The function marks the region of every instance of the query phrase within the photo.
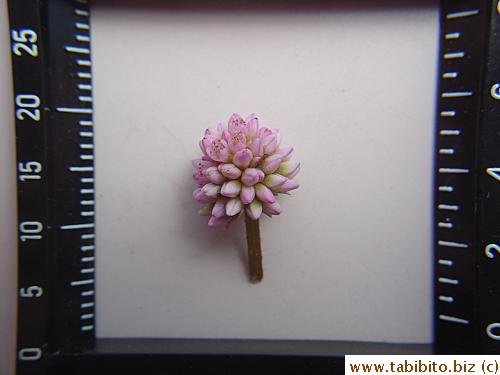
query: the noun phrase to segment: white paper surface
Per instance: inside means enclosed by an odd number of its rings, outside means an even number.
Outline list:
[[[97,332],[100,337],[149,337],[266,338],[430,342],[432,299],[431,259],[432,163],[438,20],[436,5],[390,6],[312,8],[303,11],[230,9],[215,11],[163,6],[111,7],[96,2],[92,18],[97,197]],[[296,147],[295,158],[302,162],[302,172],[296,177],[302,186],[289,197],[280,198],[284,214],[261,222],[265,275],[261,285],[248,284],[243,223],[228,232],[208,228],[192,197],[191,160],[201,155],[197,145],[205,128],[226,120],[232,112],[259,114],[262,125],[281,128],[284,144]]]

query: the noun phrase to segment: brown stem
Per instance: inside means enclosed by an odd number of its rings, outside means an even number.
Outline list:
[[[262,254],[260,238],[259,220],[252,220],[249,216],[245,214],[246,233],[247,239],[248,255],[248,259],[250,278],[251,283],[257,283],[261,281],[263,277]]]

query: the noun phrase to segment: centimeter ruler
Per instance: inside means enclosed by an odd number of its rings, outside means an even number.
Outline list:
[[[35,363],[40,363],[50,353],[79,352],[94,347],[94,184],[92,100],[89,15],[87,0],[66,1],[62,0],[9,0],[9,12],[13,73],[16,135],[19,237],[18,310],[18,371],[29,374]]]
[[[500,5],[498,0],[465,1],[443,0],[441,4],[441,38],[436,143],[435,204],[435,348],[437,353],[500,353],[500,100]]]

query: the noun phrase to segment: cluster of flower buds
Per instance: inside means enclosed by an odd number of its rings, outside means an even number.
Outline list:
[[[292,180],[300,170],[300,162],[290,160],[293,147],[280,147],[281,136],[278,130],[259,126],[259,121],[255,114],[250,115],[244,120],[239,114],[233,114],[229,119],[227,128],[219,124],[218,129],[207,129],[203,138],[199,143],[204,156],[192,162],[196,170],[193,177],[199,187],[192,194],[197,201],[204,204],[199,213],[210,217],[208,225],[213,226],[224,223],[227,229],[243,211],[251,220],[258,220],[262,213],[271,216],[280,214],[282,210],[276,199],[277,194],[288,194],[291,190],[299,188],[299,184]]]

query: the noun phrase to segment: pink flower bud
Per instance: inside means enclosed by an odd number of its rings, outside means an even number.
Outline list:
[[[274,203],[276,200],[271,190],[263,184],[259,183],[259,184],[255,185],[256,196],[263,202],[270,203]]]
[[[216,166],[212,166],[212,167],[207,168],[205,172],[205,175],[210,182],[215,184],[219,184],[219,185],[226,181],[226,179],[219,171]]]
[[[286,161],[282,163],[281,164],[277,172],[282,175],[287,177],[292,178],[297,174],[300,169],[300,163],[297,161]]]
[[[211,215],[218,218],[221,217],[223,217],[225,214],[225,206],[227,199],[223,198],[219,198],[213,206],[213,208],[211,212]]]
[[[224,196],[232,198],[237,196],[240,194],[241,188],[241,182],[236,180],[231,180],[233,181],[228,181],[223,184],[220,193]]]
[[[247,168],[249,165],[253,157],[253,155],[250,149],[246,148],[244,148],[235,153],[233,160],[234,165],[241,168]]]
[[[222,174],[222,175],[230,179],[236,179],[240,177],[242,173],[240,169],[238,169],[235,165],[231,164],[223,164],[219,165],[218,169]]]
[[[246,119],[245,121],[247,125],[248,129],[247,135],[248,137],[252,137],[256,135],[259,128],[259,124],[257,116],[254,114],[250,114]]]
[[[280,149],[279,149],[274,153],[281,155],[284,161],[289,160],[293,151],[293,147],[288,147]]]
[[[262,213],[262,203],[258,200],[254,200],[250,205],[246,207],[245,211],[248,216],[253,220],[258,220],[260,217]]]
[[[212,203],[215,202],[215,198],[210,197],[204,194],[201,190],[201,188],[197,188],[193,193],[193,197],[200,203],[204,203],[204,204],[208,203]]]
[[[277,148],[278,144],[277,143],[277,136],[274,134],[267,136],[262,140],[264,154],[266,155],[270,155],[274,153]]]
[[[263,211],[266,215],[270,216],[277,215],[281,214],[282,210],[281,207],[278,202],[274,202],[272,203],[263,203],[262,206]]]
[[[239,198],[232,198],[227,201],[225,207],[227,216],[233,216],[239,213],[240,213],[243,208],[242,202],[241,202]]]
[[[230,151],[235,153],[240,150],[246,147],[246,137],[244,133],[242,132],[238,132],[240,133],[231,134],[229,141],[227,142],[229,146]]]
[[[217,226],[218,225],[222,223],[227,220],[227,218],[224,214],[224,216],[220,217],[211,216],[211,217],[208,222],[208,226],[211,227]]]
[[[241,180],[245,185],[250,186],[255,185],[258,181],[259,183],[259,172],[260,170],[253,168],[247,168],[243,173]]]
[[[243,204],[247,204],[251,203],[254,199],[255,195],[255,190],[253,186],[249,186],[243,185],[241,190],[240,197],[241,200]]]
[[[284,184],[284,183],[289,179],[285,177],[278,174],[272,174],[266,176],[263,182],[267,187],[274,191],[276,191],[275,189]]]
[[[246,135],[248,132],[248,127],[244,120],[243,119],[239,114],[233,113],[230,118],[228,122],[228,129],[231,134],[242,133]]]
[[[261,138],[257,137],[251,142],[249,148],[255,156],[262,156],[263,154],[263,147],[261,143]]]
[[[265,177],[265,175],[263,171],[259,169],[257,171],[259,179],[258,183],[259,182],[263,182],[263,181]]]
[[[297,189],[300,185],[296,182],[292,180],[288,180],[283,184],[275,189],[274,191],[277,193],[289,194],[288,192],[291,190]]]
[[[212,198],[216,198],[218,194],[221,189],[221,187],[222,186],[211,183],[208,183],[201,188],[201,192],[202,192],[207,196]]]
[[[276,171],[280,165],[282,161],[282,159],[280,155],[275,154],[267,157],[264,160],[261,164],[262,164],[262,170],[266,175],[272,173]]]

